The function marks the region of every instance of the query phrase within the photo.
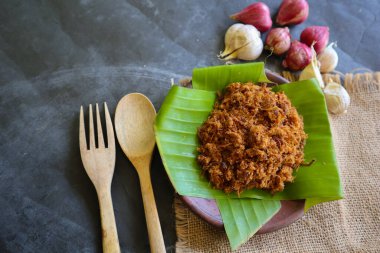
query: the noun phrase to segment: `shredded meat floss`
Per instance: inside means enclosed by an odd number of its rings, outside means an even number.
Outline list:
[[[224,94],[219,96],[209,117],[198,130],[198,136],[200,143],[197,160],[207,177],[215,188],[220,189],[227,193],[236,192],[240,194],[243,190],[255,188],[269,191],[273,194],[284,190],[285,183],[293,181],[293,171],[297,169],[304,160],[303,150],[307,136],[304,131],[303,120],[284,93],[275,93],[265,86],[259,86],[252,83],[233,83],[226,87]]]

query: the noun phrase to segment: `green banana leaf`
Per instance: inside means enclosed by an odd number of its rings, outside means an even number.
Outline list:
[[[224,87],[233,82],[262,82],[266,83],[270,82],[267,78],[265,74],[265,67],[263,62],[257,62],[253,63],[230,65],[215,66],[204,68],[197,68],[193,70],[192,84],[194,89],[198,89],[212,91],[222,90]]]
[[[232,250],[237,249],[240,245],[244,243],[252,236],[281,209],[280,201],[248,199],[236,199],[230,198],[228,199],[218,199],[217,204],[221,213],[228,239],[229,239]]]
[[[169,92],[157,116],[155,126],[157,143],[165,167],[171,181],[179,194],[189,196],[220,199],[226,198],[226,194],[219,190],[213,189],[206,178],[201,175],[199,166],[196,161],[198,141],[196,134],[198,128],[207,118],[212,108],[216,96],[214,92],[191,89],[173,86]],[[283,89],[292,100],[294,98],[289,93],[293,92],[300,95],[300,99],[295,99],[293,103],[304,118],[305,128],[308,138],[305,148],[305,161],[316,159],[315,163],[308,167],[301,167],[296,174],[296,178],[293,183],[287,184],[284,191],[273,195],[265,191],[255,189],[244,192],[239,196],[243,198],[276,199],[280,200],[287,199],[330,198],[342,199],[342,191],[327,116],[323,99],[317,83],[313,80],[281,85],[275,89]],[[238,196],[229,193],[229,198]]]
[[[196,133],[198,128],[207,118],[212,109],[216,96],[216,91],[223,89],[226,85],[232,82],[265,82],[264,66],[261,62],[252,64],[230,65],[195,69],[193,73],[193,85],[194,89],[190,89],[174,86],[170,90],[156,118],[155,129],[157,143],[167,174],[178,193],[182,195],[216,199],[225,224],[227,233],[229,237],[231,245],[237,245],[243,242],[246,235],[254,233],[258,227],[239,224],[235,217],[228,214],[228,210],[238,208],[225,199],[239,198],[235,193],[227,195],[223,192],[212,188],[207,179],[201,175],[201,170],[196,161],[198,141]],[[305,148],[305,156],[306,162],[313,159],[317,161],[311,166],[300,168],[296,173],[296,178],[293,183],[287,184],[283,192],[272,195],[265,191],[255,189],[245,191],[240,196],[240,205],[247,200],[243,198],[252,198],[268,200],[299,199],[306,199],[305,210],[312,206],[321,202],[339,199],[343,197],[328,118],[323,94],[315,80],[308,80],[274,87],[273,90],[277,92],[281,91],[285,92],[304,119],[305,131],[309,136]],[[258,226],[263,223],[266,219],[259,219],[255,216],[251,221]],[[267,217],[272,217],[277,211],[272,204]],[[234,227],[240,230],[239,237],[232,237]],[[236,212],[240,212],[245,208],[241,207]],[[231,216],[235,219],[224,220]],[[252,199],[246,202],[253,201],[259,201]],[[273,202],[279,204],[278,200]]]
[[[173,86],[169,92],[157,116],[155,124],[156,137],[159,150],[165,167],[171,181],[179,194],[189,196],[220,199],[228,197],[238,197],[235,193],[227,195],[223,192],[211,187],[208,180],[200,174],[201,170],[196,161],[198,141],[196,133],[198,128],[207,118],[213,106],[216,97],[215,92]],[[291,199],[339,199],[343,197],[336,159],[323,95],[315,80],[304,81],[281,85],[274,88],[277,92],[281,90],[285,92],[304,119],[305,131],[308,135],[305,150],[305,161],[316,160],[310,167],[301,167],[296,173],[295,182],[287,184],[284,191],[273,195],[265,191],[254,189],[245,191],[239,196],[243,198],[272,199],[280,200]]]

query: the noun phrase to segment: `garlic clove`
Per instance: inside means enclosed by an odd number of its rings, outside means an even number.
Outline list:
[[[229,60],[237,58],[245,60],[253,60],[257,59],[260,55],[263,49],[263,43],[260,37],[260,33],[254,26],[250,25],[238,24],[233,24],[227,31],[225,37],[225,48],[223,52],[218,55],[219,58],[225,60]]]
[[[231,54],[239,47],[241,47],[240,43],[243,44],[245,43],[243,42],[245,41],[241,40],[240,41],[236,39],[236,34],[238,34],[240,29],[241,29],[245,26],[242,24],[235,24],[231,26],[230,26],[227,31],[225,35],[225,48],[223,52],[219,55],[219,58],[223,58],[227,57]],[[243,39],[245,38],[244,36]]]
[[[320,68],[321,73],[327,73],[335,70],[336,67],[338,63],[338,55],[336,51],[333,47],[336,46],[336,43],[332,43],[326,47],[318,56],[317,58],[321,65]]]
[[[326,86],[325,85],[321,74],[319,69],[319,65],[314,48],[312,46],[311,50],[312,54],[312,59],[309,65],[305,67],[305,68],[301,73],[299,77],[299,80],[308,80],[306,79],[316,78],[319,85],[322,89]]]
[[[350,97],[348,93],[344,87],[337,83],[333,82],[329,82],[324,90],[325,97],[327,106],[330,113],[335,114],[339,114],[346,113],[350,103]]]

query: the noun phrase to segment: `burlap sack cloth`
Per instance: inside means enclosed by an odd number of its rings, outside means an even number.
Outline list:
[[[234,252],[380,252],[380,73],[356,75],[348,74],[344,78],[345,86],[351,97],[351,104],[347,114],[330,117],[335,147],[346,199],[318,205],[310,209],[303,218],[289,226],[273,233],[256,235]],[[213,228],[195,215],[177,199],[175,203],[177,237],[176,252],[219,252],[223,253],[231,251],[229,243],[224,231]],[[339,76],[332,76],[334,80],[339,80]]]

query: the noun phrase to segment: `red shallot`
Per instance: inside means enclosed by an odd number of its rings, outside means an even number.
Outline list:
[[[288,51],[290,47],[291,43],[291,36],[288,27],[283,27],[285,28],[274,28],[270,30],[266,38],[265,45],[266,43],[266,49],[270,50],[276,55],[281,55]]]
[[[314,48],[317,54],[321,53],[324,50],[328,43],[329,39],[329,27],[325,26],[311,26],[304,29],[300,36],[300,40],[301,42],[307,44],[305,45],[311,46],[314,42]]]
[[[250,5],[245,8],[239,12],[230,16],[233,19],[241,22],[245,24],[249,24],[255,26],[260,32],[264,32],[268,30],[272,27],[272,19],[271,19],[269,7],[265,4],[261,2],[257,2]]]
[[[277,23],[282,26],[285,25],[292,25],[299,24],[303,22],[307,19],[309,12],[309,6],[307,1],[305,0],[285,0],[281,3],[280,7],[276,20]]]
[[[291,44],[290,48],[285,58],[282,63],[283,67],[288,68],[291,70],[295,71],[304,69],[307,65],[311,62],[312,54],[311,48],[307,46],[307,45],[296,40],[293,40]]]

